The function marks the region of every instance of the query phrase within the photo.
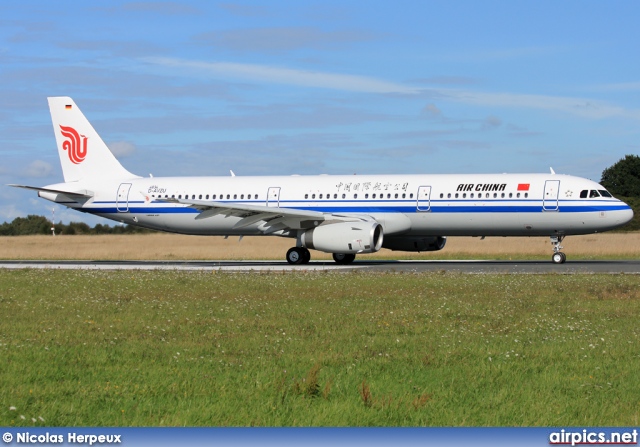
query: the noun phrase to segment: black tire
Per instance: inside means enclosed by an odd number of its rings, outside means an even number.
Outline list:
[[[334,261],[338,264],[343,265],[349,264],[353,262],[356,256],[357,255],[353,254],[334,253],[333,256]]]
[[[289,264],[296,265],[302,264],[304,260],[304,253],[302,248],[296,247],[292,247],[292,248],[288,250],[286,255],[286,259]]]
[[[563,259],[562,260],[563,265],[566,261],[566,256],[563,252],[559,253],[561,254]]]
[[[311,254],[309,250],[306,248],[301,248],[301,249],[303,252],[303,258],[302,262],[303,264],[307,264],[309,263],[311,258]]]
[[[557,252],[552,255],[552,262],[555,264],[562,264],[566,260],[566,256],[561,252]]]

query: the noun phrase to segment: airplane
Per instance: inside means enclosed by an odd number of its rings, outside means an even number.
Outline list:
[[[49,97],[48,102],[65,182],[42,187],[9,185],[37,191],[39,197],[75,210],[96,215],[119,222],[174,233],[223,236],[268,235],[292,238],[296,243],[285,255],[289,264],[307,264],[311,258],[310,249],[333,254],[336,264],[349,264],[360,254],[374,253],[382,248],[410,252],[426,252],[444,249],[447,236],[549,236],[553,249],[552,262],[559,265],[567,261],[560,244],[566,236],[602,232],[622,226],[633,218],[633,211],[627,204],[615,198],[600,184],[584,178],[557,174],[551,169],[549,174],[483,174],[248,176],[206,177],[143,177],[132,174],[121,165],[70,97]]]

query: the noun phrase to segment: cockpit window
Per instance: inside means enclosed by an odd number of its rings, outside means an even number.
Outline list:
[[[612,196],[608,191],[604,190],[598,190],[602,197],[607,197],[611,198]]]
[[[580,194],[580,198],[587,198],[588,196],[588,190],[582,190]]]
[[[600,197],[599,192],[595,190],[591,190],[590,193],[589,198],[595,198]]]

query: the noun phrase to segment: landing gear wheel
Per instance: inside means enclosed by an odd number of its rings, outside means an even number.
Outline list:
[[[343,265],[349,264],[353,262],[356,256],[357,255],[353,254],[334,253],[333,256],[334,261],[338,264]]]
[[[295,265],[302,264],[304,261],[305,257],[304,253],[303,248],[299,247],[293,247],[288,250],[286,255],[286,259],[289,264]]]
[[[555,264],[562,264],[566,262],[566,255],[560,251],[563,247],[560,244],[564,238],[564,235],[560,235],[556,236],[551,236],[550,239],[553,246],[554,253],[552,256],[552,262]]]
[[[306,248],[300,248],[301,251],[302,249],[303,255],[302,264],[307,264],[309,263],[311,258],[311,254],[309,250]]]

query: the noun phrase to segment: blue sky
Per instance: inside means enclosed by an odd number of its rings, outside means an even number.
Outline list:
[[[633,1],[317,1],[166,1],[4,1],[0,3],[0,184],[45,185],[62,181],[46,96],[71,96],[127,169],[141,175],[229,175],[230,168],[238,175],[341,174],[394,173],[548,172],[550,165],[555,171],[600,180],[601,171],[627,154],[640,154],[639,2]],[[0,188],[0,222],[29,214],[51,215],[52,204],[30,192],[4,186]],[[56,206],[56,220],[96,222],[100,221]]]

